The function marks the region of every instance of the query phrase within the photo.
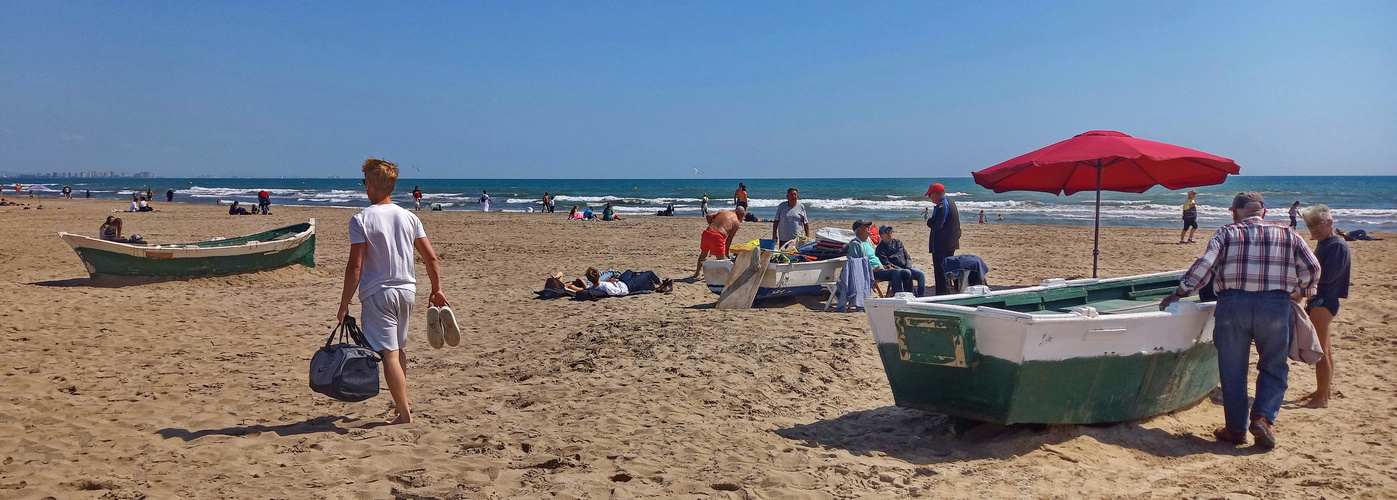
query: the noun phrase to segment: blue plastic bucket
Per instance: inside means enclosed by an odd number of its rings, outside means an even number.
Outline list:
[[[776,250],[778,241],[774,239],[759,239],[759,247],[763,250]]]

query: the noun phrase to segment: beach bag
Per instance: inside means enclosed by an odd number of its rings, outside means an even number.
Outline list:
[[[332,332],[325,345],[313,355],[310,367],[309,385],[313,391],[344,402],[358,402],[374,397],[379,393],[379,357],[367,344],[353,316],[346,316],[344,322]],[[338,336],[340,343],[334,344]]]

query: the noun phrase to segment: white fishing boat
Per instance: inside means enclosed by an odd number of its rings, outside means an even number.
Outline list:
[[[1160,312],[1159,300],[1174,290],[1183,271],[1109,279],[1047,280],[1040,286],[990,292],[987,287],[971,287],[970,293],[924,298],[870,298],[866,303],[867,313],[897,405],[996,423],[1096,423],[1126,421],[1176,410],[1206,396],[1218,383],[1216,352],[1212,342],[1214,303],[1185,299]]]
[[[777,297],[809,295],[821,295],[826,286],[836,282],[847,258],[840,257],[825,260],[791,263],[773,263],[769,264],[761,279],[755,300]],[[703,265],[705,280],[711,292],[721,295],[734,263],[729,260],[707,260]]]

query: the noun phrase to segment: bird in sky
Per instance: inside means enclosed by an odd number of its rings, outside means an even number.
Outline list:
[[[695,176],[696,175],[700,175],[702,172],[695,166],[693,167],[694,171]]]

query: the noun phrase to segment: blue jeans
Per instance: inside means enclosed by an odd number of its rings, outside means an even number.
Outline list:
[[[911,273],[911,279],[916,282],[916,296],[921,297],[926,295],[926,278],[925,273],[921,270],[913,268],[906,269]]]
[[[908,291],[912,288],[912,275],[910,271],[906,269],[884,269],[873,272],[874,279],[880,281],[889,281],[892,293]]]
[[[627,270],[619,276],[620,281],[624,282],[631,294],[641,291],[653,291],[661,282],[660,278],[652,271],[647,271],[640,273],[636,273],[630,270]]]
[[[1251,415],[1260,415],[1274,424],[1287,386],[1288,369],[1287,358],[1292,332],[1290,296],[1284,291],[1249,292],[1237,290],[1226,290],[1219,293],[1215,313],[1214,340],[1218,353],[1218,362],[1226,426],[1229,431],[1242,432],[1248,429]],[[1259,355],[1255,399],[1248,411],[1247,383],[1251,345],[1254,341]]]

